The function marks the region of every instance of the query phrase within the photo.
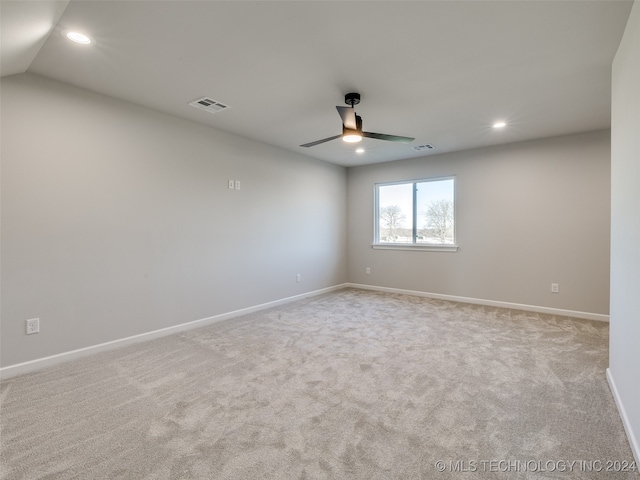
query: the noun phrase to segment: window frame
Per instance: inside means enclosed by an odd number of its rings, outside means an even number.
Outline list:
[[[456,175],[446,175],[448,176],[430,177],[416,179],[374,183],[374,238],[371,246],[375,249],[394,250],[425,251],[452,252],[457,252],[458,248],[457,239],[457,185]],[[417,184],[439,181],[444,181],[447,180],[453,180],[453,210],[454,214],[453,223],[453,244],[422,243],[416,243],[417,233]],[[380,214],[379,195],[380,187],[399,185],[405,184],[413,184],[412,193],[412,216],[411,223],[413,243],[400,243],[380,242]]]

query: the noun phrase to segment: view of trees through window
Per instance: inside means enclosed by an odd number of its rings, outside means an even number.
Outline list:
[[[376,243],[405,244],[434,244],[453,245],[455,241],[454,216],[454,178],[427,179],[412,182],[388,184],[380,184],[376,186],[377,213],[376,238]]]

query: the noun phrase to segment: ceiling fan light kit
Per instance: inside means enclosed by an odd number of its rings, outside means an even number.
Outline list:
[[[395,142],[408,143],[414,140],[415,138],[369,132],[362,131],[362,118],[355,113],[354,106],[360,103],[361,97],[359,93],[352,92],[345,95],[345,103],[350,107],[335,106],[342,120],[343,126],[343,131],[342,135],[338,135],[300,145],[302,147],[310,147],[336,139],[341,137],[346,143],[355,143],[361,141],[363,137]]]
[[[344,129],[343,133],[342,138],[343,141],[349,143],[356,143],[361,141],[362,140],[362,136],[358,131],[354,130],[352,130]]]

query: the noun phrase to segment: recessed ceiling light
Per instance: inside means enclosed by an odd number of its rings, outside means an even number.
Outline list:
[[[493,124],[493,128],[502,128],[506,126],[506,123],[504,122],[497,122]]]
[[[365,152],[364,148],[358,148],[357,150],[356,148],[356,153],[361,154]]]
[[[83,34],[78,32],[69,31],[65,33],[65,37],[74,42],[85,45],[88,45],[92,43],[92,40],[87,36]]]

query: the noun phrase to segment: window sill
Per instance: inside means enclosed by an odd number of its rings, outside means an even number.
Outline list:
[[[420,251],[439,252],[457,252],[459,246],[455,245],[431,245],[409,244],[372,244],[372,249],[391,250]]]

